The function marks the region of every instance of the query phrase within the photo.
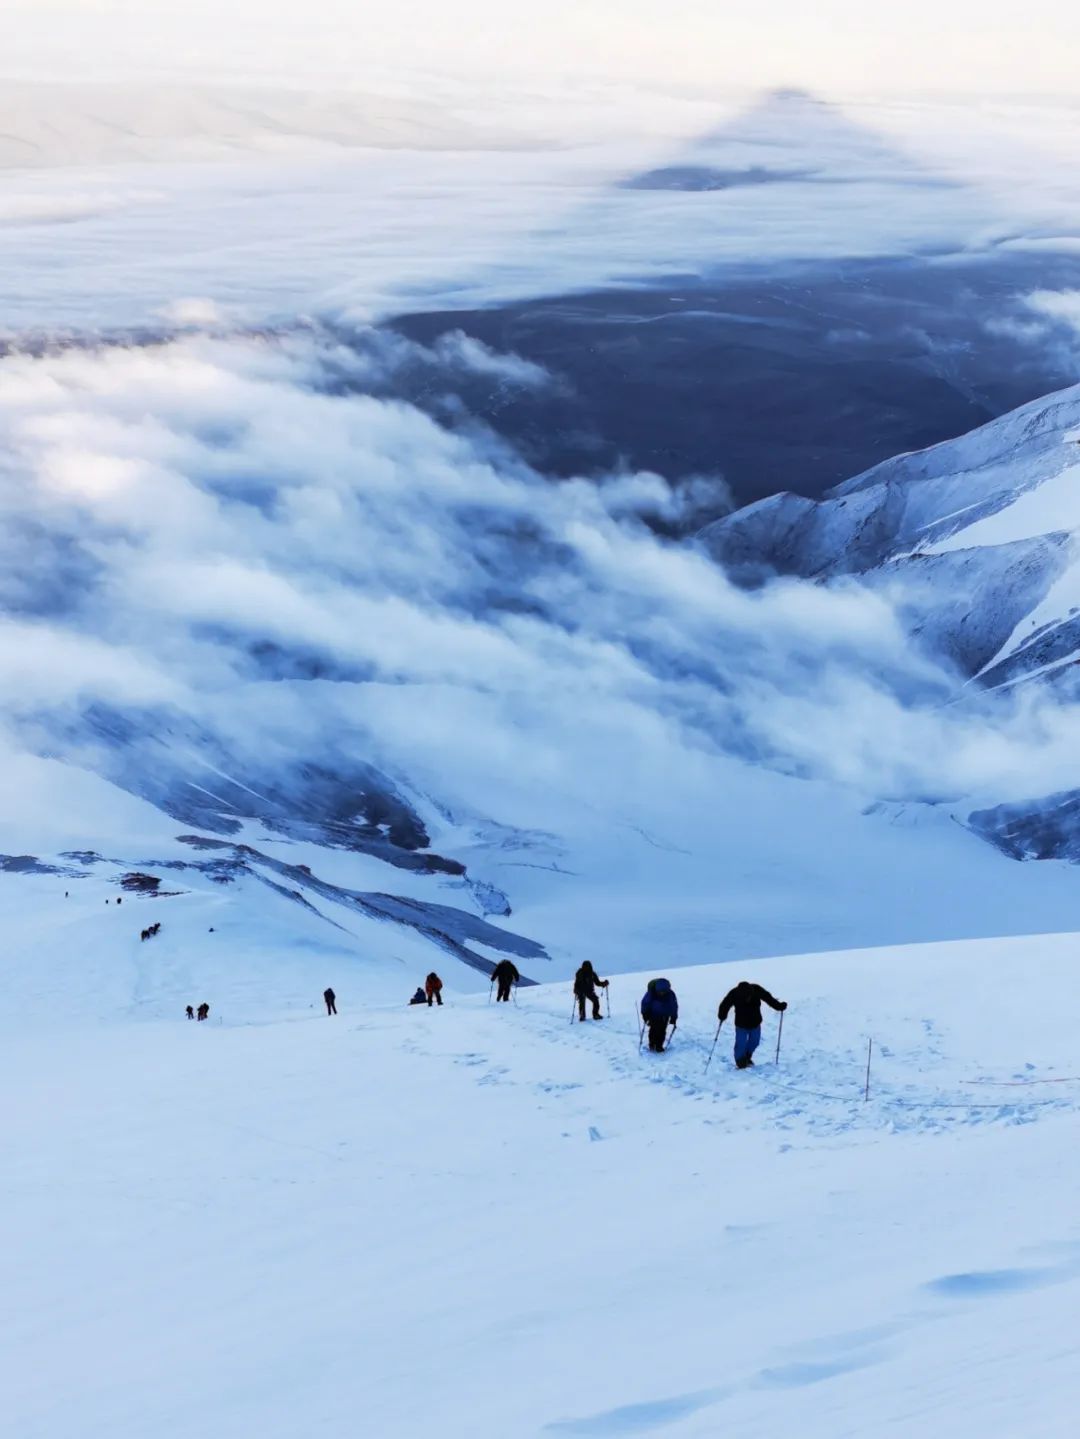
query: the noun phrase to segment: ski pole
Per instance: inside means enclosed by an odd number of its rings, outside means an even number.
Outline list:
[[[780,1010],[780,1017],[776,1050],[775,1063],[778,1064],[779,1060],[781,1044],[784,1015],[784,1011]]]
[[[718,1025],[714,1041],[705,1065],[704,1073],[707,1073],[712,1058],[718,1041],[720,1031],[722,1027],[722,1021]]]

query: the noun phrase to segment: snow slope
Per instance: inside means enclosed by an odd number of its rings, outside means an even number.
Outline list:
[[[671,968],[795,951],[1069,930],[1080,927],[1080,899],[1071,865],[1021,866],[956,823],[943,807],[866,805],[856,792],[787,776],[725,756],[699,756],[694,768],[663,760],[615,798],[618,775],[575,773],[559,785],[502,773],[484,755],[480,774],[443,772],[451,818],[432,812],[432,844],[463,867],[463,874],[405,870],[372,855],[291,837],[249,818],[231,839],[191,830],[77,765],[11,753],[6,764],[9,802],[0,818],[0,886],[9,946],[38,962],[11,975],[8,985],[24,1019],[50,1014],[53,971],[66,977],[56,987],[110,995],[87,1019],[118,1011],[164,1019],[188,1002],[190,986],[218,996],[227,981],[283,1007],[297,1002],[295,961],[303,994],[323,989],[316,972],[324,954],[378,999],[398,1000],[434,965],[465,991],[484,991],[492,965],[508,953],[529,981],[565,980],[586,957],[614,971]],[[126,893],[120,883],[132,871],[159,877],[161,896]],[[467,808],[486,781],[497,822]],[[138,933],[160,919],[163,933],[147,946]],[[142,975],[133,998],[119,992],[135,974]],[[280,951],[294,956],[284,967],[271,960]],[[105,960],[88,966],[83,949]]]
[[[261,993],[244,953],[218,967],[212,996],[162,939],[125,959],[89,924],[98,907],[86,893],[75,918],[50,930],[72,953],[66,970],[9,946],[8,970],[34,970],[51,1012],[24,1023],[21,998],[4,1008],[5,1169],[3,1279],[7,1301],[0,1371],[10,1432],[33,1439],[91,1439],[284,1439],[357,1430],[382,1436],[705,1435],[748,1428],[828,1439],[911,1433],[1063,1439],[1074,1427],[1080,1261],[1074,1133],[1079,1092],[1074,935],[803,957],[677,973],[683,1019],[666,1056],[637,1054],[638,977],[612,980],[610,1021],[571,1028],[566,986],[522,991],[517,1006],[493,1006],[452,986],[443,1011],[380,1004],[329,950],[316,967],[268,945]],[[746,971],[789,1000],[779,1069],[772,1014],[756,1071],[735,1073],[724,1042],[704,1075],[717,998]],[[186,1023],[176,1005],[185,995],[214,1001],[210,1024]],[[327,978],[336,979],[342,1015],[331,1021],[312,1008]],[[877,1045],[869,1103],[863,1100],[867,1038]],[[69,983],[77,958],[93,980],[81,993]],[[139,1002],[157,971],[156,1000]]]
[[[970,433],[915,454],[898,456],[837,487],[819,502],[783,492],[712,523],[701,536],[714,558],[747,580],[769,571],[823,578],[857,574],[867,584],[909,593],[908,612],[912,629],[938,653],[945,651],[966,673],[987,675],[1021,649],[1028,649],[1068,622],[1080,593],[1076,564],[1080,506],[1080,386],[1028,404]],[[949,609],[953,597],[963,602],[959,611]]]

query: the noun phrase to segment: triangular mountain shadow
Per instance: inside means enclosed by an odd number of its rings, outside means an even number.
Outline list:
[[[799,89],[783,89],[770,92],[723,124],[687,143],[670,162],[627,177],[619,183],[623,189],[678,191],[709,191],[796,181],[815,184],[853,184],[884,181],[932,188],[951,187],[958,183],[933,171],[871,130],[853,121],[841,108]]]
[[[456,303],[433,312],[417,305],[385,326],[426,348],[457,332],[528,361],[553,378],[548,385],[525,385],[418,364],[410,377],[394,372],[399,393],[451,426],[481,420],[542,473],[561,476],[597,475],[628,468],[656,471],[680,490],[680,533],[741,504],[787,489],[811,497],[889,457],[949,439],[1075,379],[1064,347],[1032,344],[1020,326],[987,327],[987,316],[1011,316],[1031,289],[1075,289],[1080,258],[970,244],[972,237],[1015,229],[1000,196],[971,178],[942,173],[874,126],[872,108],[832,104],[801,91],[777,91],[724,113],[694,138],[659,144],[598,186],[572,187],[507,257],[481,263],[476,281],[461,284]],[[493,300],[503,284],[512,299]],[[352,344],[347,324],[337,338]]]

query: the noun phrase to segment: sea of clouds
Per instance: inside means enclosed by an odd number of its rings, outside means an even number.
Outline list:
[[[335,752],[471,796],[481,809],[514,777],[617,794],[630,777],[694,775],[701,754],[725,753],[880,796],[988,802],[1039,795],[1080,784],[1076,710],[1041,693],[1002,696],[992,708],[951,705],[958,678],[911,645],[888,596],[780,580],[750,594],[734,586],[695,545],[662,537],[685,526],[688,496],[648,473],[553,481],[463,413],[447,426],[394,396],[403,369],[514,390],[561,383],[531,362],[452,333],[427,350],[366,326],[399,310],[487,304],[527,296],[858,257],[911,257],[946,267],[973,254],[1080,246],[1080,204],[1070,166],[1080,113],[1068,107],[872,102],[827,106],[798,95],[718,102],[702,95],[656,98],[645,125],[590,125],[544,96],[473,106],[474,144],[443,149],[403,147],[408,112],[382,146],[293,132],[269,154],[276,110],[251,104],[249,135],[230,135],[228,156],[162,157],[158,136],[134,134],[143,160],[58,167],[43,153],[9,171],[0,215],[0,503],[0,707],[10,746],[100,763],[99,742],[85,715],[127,714],[143,732],[212,735],[219,755],[290,757]],[[1008,295],[985,323],[1013,325],[1034,345],[1075,343],[1074,292]],[[774,181],[688,194],[626,183],[670,164],[776,172]],[[21,112],[28,134],[49,135],[47,85]],[[512,150],[482,143],[513,128]]]
[[[1034,690],[979,710],[953,704],[959,679],[910,643],[890,599],[850,583],[828,587],[780,579],[753,592],[737,589],[698,547],[657,533],[682,502],[656,474],[619,472],[601,480],[553,480],[532,470],[507,445],[473,422],[447,427],[387,394],[404,356],[415,364],[417,348],[375,330],[343,338],[312,326],[280,335],[192,334],[154,345],[76,348],[0,361],[3,545],[0,587],[0,694],[8,745],[97,765],[97,740],[82,718],[95,710],[131,716],[142,731],[212,734],[217,752],[239,762],[338,753],[470,798],[479,811],[497,810],[498,784],[515,778],[616,795],[636,775],[692,773],[702,754],[723,753],[889,798],[994,800],[1034,796],[1080,784],[1080,714]],[[506,388],[549,383],[536,366],[453,337],[424,358],[448,383],[468,370]]]
[[[346,96],[336,130],[326,130],[327,97],[239,90],[221,95],[188,90],[171,102],[181,118],[169,129],[159,117],[170,90],[93,89],[23,84],[0,95],[4,193],[0,201],[0,334],[139,327],[193,295],[210,299],[246,325],[317,313],[365,322],[404,310],[456,308],[626,284],[660,284],[679,277],[869,257],[917,257],[941,265],[984,253],[1074,253],[1080,245],[1080,205],[1071,158],[1080,142],[1080,110],[1064,105],[820,100],[800,95],[741,97],[605,91],[575,105],[555,88],[514,98],[491,86],[480,95],[461,90],[425,106],[423,128],[403,100],[403,118],[377,94]],[[634,186],[635,179],[667,166],[772,176],[769,182],[692,193]],[[100,131],[113,147],[86,154],[68,145]]]

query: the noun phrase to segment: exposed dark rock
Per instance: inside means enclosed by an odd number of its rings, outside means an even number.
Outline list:
[[[161,878],[140,872],[135,871],[124,874],[120,881],[121,887],[128,891],[143,893],[156,893],[161,883]]]
[[[1011,857],[1020,860],[1060,859],[1080,864],[1080,789],[1052,795],[1037,801],[1002,805],[972,813],[968,820],[969,826]]]
[[[48,874],[81,879],[79,872],[68,868],[48,864],[30,855],[20,855],[14,856],[0,855],[0,872],[24,874]]]

